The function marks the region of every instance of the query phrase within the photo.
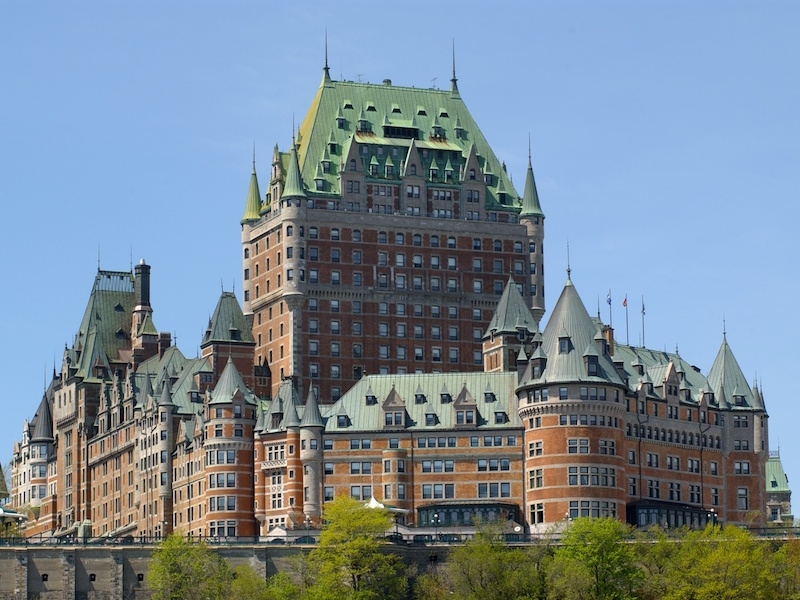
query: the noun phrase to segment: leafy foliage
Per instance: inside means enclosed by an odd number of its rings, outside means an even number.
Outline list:
[[[314,574],[312,585],[307,589],[305,597],[315,600],[323,600],[344,598],[356,600],[390,600],[394,598],[405,598],[407,586],[404,565],[398,556],[382,551],[385,531],[391,526],[391,520],[386,510],[365,508],[361,503],[346,496],[342,496],[325,505],[324,517],[327,523],[321,534],[319,546],[309,554],[309,563]]]
[[[232,574],[227,564],[217,553],[201,542],[188,542],[179,534],[171,534],[158,545],[152,555],[147,575],[147,584],[151,591],[153,600],[220,600],[227,597],[231,585]]]

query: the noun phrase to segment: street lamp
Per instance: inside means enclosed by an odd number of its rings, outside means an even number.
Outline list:
[[[433,518],[435,529],[435,539],[438,540],[439,538],[438,528],[440,522],[438,513],[434,513]]]
[[[310,529],[311,520],[309,515],[305,513],[304,526],[305,524],[306,535],[308,535],[309,527]]]

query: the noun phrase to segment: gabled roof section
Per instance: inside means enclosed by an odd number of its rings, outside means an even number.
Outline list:
[[[522,204],[522,208],[520,213],[520,217],[527,216],[534,216],[545,217],[541,208],[533,172],[531,160],[529,155],[525,186],[523,194]]]
[[[232,358],[229,357],[225,367],[214,389],[210,394],[211,398],[208,404],[218,404],[231,403],[238,396],[243,397],[246,402],[253,405],[256,405],[256,397],[245,385],[241,376],[234,364]]]
[[[211,343],[254,343],[254,339],[237,299],[234,293],[223,291],[215,309],[201,343],[201,348]]]
[[[138,336],[150,335],[154,336],[158,336],[158,331],[153,322],[151,313],[147,312],[137,332]]]
[[[734,404],[734,392],[743,397],[744,405],[738,408],[755,408],[752,391],[728,344],[726,336],[723,333],[723,340],[717,355],[707,375],[708,383],[715,393],[721,408],[725,407],[723,401]],[[732,409],[738,407],[732,405]]]
[[[484,335],[484,339],[490,338],[494,335],[516,335],[522,330],[532,336],[538,329],[535,319],[518,290],[513,278],[509,277],[508,281],[499,301],[492,318]]]
[[[256,172],[255,159],[253,162],[253,168],[246,200],[245,212],[241,221],[242,224],[259,220],[259,214],[261,207],[259,186]]]

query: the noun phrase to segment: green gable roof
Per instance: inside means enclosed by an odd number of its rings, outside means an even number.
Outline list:
[[[771,452],[766,464],[766,489],[767,493],[786,492],[790,492],[788,479],[783,468],[780,456],[776,454],[774,456]]]
[[[222,292],[201,343],[201,347],[211,343],[254,343],[254,339],[235,294],[231,292]]]

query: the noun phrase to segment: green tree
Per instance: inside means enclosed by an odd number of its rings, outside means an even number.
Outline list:
[[[306,589],[305,597],[314,600],[342,599],[355,600],[391,600],[395,598],[405,598],[407,587],[404,565],[398,556],[383,552],[384,536],[391,523],[388,512],[382,509],[367,508],[357,501],[344,495],[325,505],[324,516],[326,524],[320,536],[319,545],[309,555],[308,559],[313,575],[313,584]]]
[[[754,538],[748,531],[729,525],[723,529],[710,525],[703,530],[688,532],[677,546],[677,551],[672,562],[667,588],[662,595],[663,600],[731,600],[743,598],[750,600],[765,600],[787,596],[778,595],[779,578],[775,566],[775,558],[768,543]]]
[[[503,542],[501,529],[492,524],[480,528],[474,537],[462,546],[453,547],[443,566],[434,566],[417,580],[414,593],[419,600],[431,600],[448,595],[467,600],[507,600],[544,599],[546,595],[545,564],[548,554],[547,546],[536,546],[527,550],[509,547]]]
[[[300,590],[287,573],[279,573],[265,580],[250,565],[235,567],[233,574],[234,576],[230,588],[230,594],[232,598],[252,600],[293,600],[300,597]]]
[[[626,600],[636,598],[638,587],[643,577],[633,547],[628,541],[631,536],[631,527],[613,518],[580,518],[573,521],[566,530],[562,539],[562,545],[555,551],[552,565],[549,571],[549,598],[556,600]]]
[[[230,589],[232,574],[226,562],[203,542],[189,542],[179,534],[173,533],[159,543],[153,552],[147,574],[147,586],[152,592],[152,600],[216,600],[226,598]]]

